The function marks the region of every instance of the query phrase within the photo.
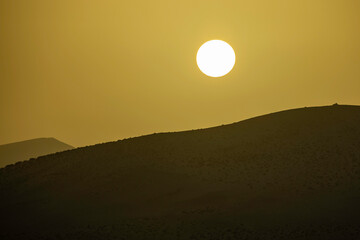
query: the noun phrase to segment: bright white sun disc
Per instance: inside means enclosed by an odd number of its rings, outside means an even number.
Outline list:
[[[235,64],[235,53],[232,47],[227,43],[221,40],[212,40],[203,44],[198,50],[196,60],[197,60],[197,64],[200,70],[206,75],[212,77],[220,77],[225,75],[230,72],[233,68]]]

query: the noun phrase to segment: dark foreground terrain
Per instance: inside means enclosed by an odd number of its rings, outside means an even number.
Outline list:
[[[306,240],[337,239],[360,239],[360,106],[330,106],[290,110],[258,117],[229,125],[194,131],[155,134],[82,148],[37,158],[0,169],[0,239],[87,239],[142,239],[156,240],[191,239],[209,240],[214,239],[302,239]]]
[[[75,148],[58,140],[53,138],[39,138],[18,142],[8,144],[0,145],[0,168],[10,164],[13,164],[19,161],[29,160],[29,159],[53,153],[60,152],[68,150]]]

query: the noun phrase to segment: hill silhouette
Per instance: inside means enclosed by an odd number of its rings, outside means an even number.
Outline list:
[[[256,239],[359,239],[360,233],[360,114],[360,107],[338,105],[297,109],[270,114],[223,126],[191,131],[155,134],[106,143],[50,155],[8,166],[0,170],[0,213],[2,217],[0,239],[116,239]]]
[[[13,164],[19,161],[22,161],[41,156],[57,152],[73,149],[73,147],[57,140],[53,138],[39,138],[18,142],[8,144],[0,145],[0,168],[5,166],[9,164]]]

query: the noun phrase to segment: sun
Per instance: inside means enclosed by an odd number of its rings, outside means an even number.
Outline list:
[[[212,77],[221,77],[229,73],[233,68],[235,64],[235,60],[236,58],[235,53],[232,47],[227,43],[221,40],[210,40],[203,44],[199,49],[196,56],[197,64],[200,70],[206,75]]]

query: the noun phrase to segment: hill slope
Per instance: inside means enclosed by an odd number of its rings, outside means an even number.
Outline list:
[[[0,169],[0,215],[6,217],[0,225],[0,234],[9,239],[62,239],[270,239],[358,239],[360,235],[360,211],[358,205],[360,197],[360,106],[330,106],[290,110],[258,117],[228,125],[201,130],[156,134],[86,147],[42,157]]]
[[[22,161],[41,156],[57,152],[73,149],[73,147],[57,140],[53,138],[39,138],[35,139],[29,140],[13,143],[2,145],[0,145],[0,168],[6,166],[6,165],[15,163],[19,161]]]

